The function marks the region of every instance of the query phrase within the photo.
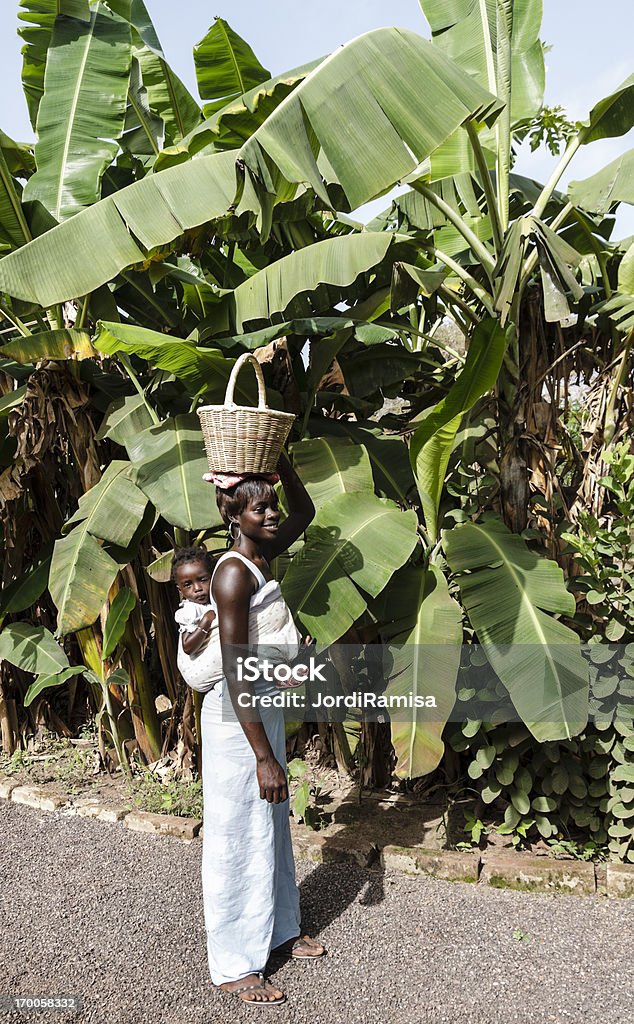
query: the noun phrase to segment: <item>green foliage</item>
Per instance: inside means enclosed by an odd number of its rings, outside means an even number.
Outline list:
[[[605,518],[601,523],[589,512],[581,510],[575,530],[562,533],[562,537],[576,553],[575,561],[583,572],[571,579],[571,587],[583,596],[589,607],[592,622],[591,631],[597,632],[611,642],[625,642],[634,638],[634,559],[632,541],[634,534],[634,456],[630,452],[630,441],[623,441],[604,451],[603,459],[608,469],[599,484],[609,492],[610,500]]]
[[[309,829],[318,830],[325,821],[323,813],[317,805],[316,801],[321,791],[321,786],[317,783],[309,781],[306,777],[310,771],[309,766],[301,758],[295,758],[287,764],[289,781],[298,783],[291,799],[291,805],[294,817],[302,821]]]
[[[202,781],[186,782],[169,779],[164,783],[150,772],[144,772],[140,777],[127,784],[128,796],[131,807],[153,813],[164,813],[186,817],[203,818]]]

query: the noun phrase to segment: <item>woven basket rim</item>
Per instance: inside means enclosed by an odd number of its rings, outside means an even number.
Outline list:
[[[260,409],[256,406],[245,406],[235,405],[231,406],[223,405],[205,405],[196,407],[196,413],[211,411],[220,411],[228,413],[241,412],[249,412],[269,416],[284,418],[297,419],[296,415],[288,412],[267,407],[266,409]]]

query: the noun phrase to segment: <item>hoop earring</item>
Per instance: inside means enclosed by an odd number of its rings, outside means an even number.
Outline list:
[[[239,524],[234,520],[230,522],[228,531],[230,539],[235,543],[240,540],[241,534]],[[238,529],[237,530],[237,534],[238,535],[234,534],[233,528],[235,525]]]

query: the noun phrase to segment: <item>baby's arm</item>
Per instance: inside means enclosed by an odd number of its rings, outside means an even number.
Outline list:
[[[212,624],[216,617],[215,611],[209,609],[202,617],[193,631],[182,633],[182,647],[185,654],[190,655],[195,655],[205,646],[208,641]]]

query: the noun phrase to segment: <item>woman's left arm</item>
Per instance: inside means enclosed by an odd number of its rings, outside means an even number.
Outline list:
[[[315,516],[315,507],[301,480],[284,453],[281,453],[277,468],[287,501],[289,512],[287,517],[280,526],[274,539],[263,545],[265,555],[268,560],[276,557],[288,548],[296,539],[302,535]]]

